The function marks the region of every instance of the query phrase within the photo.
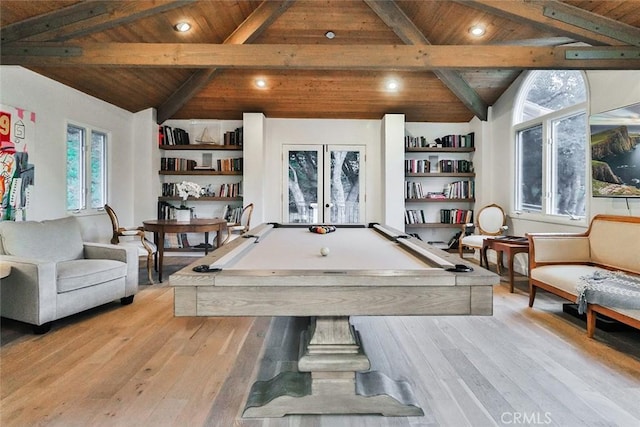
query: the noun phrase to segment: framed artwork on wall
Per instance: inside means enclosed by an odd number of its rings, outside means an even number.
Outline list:
[[[640,197],[640,103],[592,115],[590,119],[592,178],[592,197],[618,197],[623,198]]]

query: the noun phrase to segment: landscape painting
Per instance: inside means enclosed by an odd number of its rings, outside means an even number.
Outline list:
[[[633,105],[593,115],[590,119],[592,171],[592,196],[597,197],[640,197],[640,103]]]

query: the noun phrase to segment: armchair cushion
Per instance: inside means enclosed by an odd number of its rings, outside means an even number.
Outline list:
[[[85,259],[79,260],[62,261],[57,264],[57,288],[58,294],[96,285],[102,283],[112,281],[127,275],[127,265],[123,262],[106,259]]]
[[[57,262],[83,258],[83,243],[78,223],[74,217],[67,217],[53,220],[20,222],[6,221],[0,222],[0,234],[2,238],[2,250],[4,254]]]

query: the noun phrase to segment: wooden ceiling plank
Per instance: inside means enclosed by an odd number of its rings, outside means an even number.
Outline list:
[[[610,37],[587,30],[544,16],[543,9],[545,3],[551,3],[538,1],[534,2],[522,0],[513,1],[495,0],[454,0],[462,5],[491,13],[517,21],[522,20],[543,30],[548,31],[596,46],[609,45],[617,46],[627,44]]]
[[[382,45],[243,45],[188,43],[87,43],[80,45],[68,45],[40,43],[35,45],[12,45],[2,49],[0,60],[6,65],[41,66],[65,66],[148,67],[257,69],[334,70],[382,70],[419,71],[448,69],[640,69],[640,48],[628,47],[579,47],[580,51],[596,59],[567,59],[571,52],[579,48],[569,46],[541,47],[470,45],[442,46]],[[61,54],[60,47],[81,47],[81,55]],[[29,49],[38,49],[38,55],[33,55]],[[623,59],[601,59],[616,56]]]
[[[93,2],[85,2],[66,7],[49,13],[44,14],[12,24],[6,26],[2,28],[0,40],[3,44],[20,40],[24,40],[34,36],[58,29],[70,24],[87,20],[93,17],[108,14],[114,7],[113,3],[109,1],[95,1]]]
[[[640,46],[640,29],[630,25],[592,13],[576,7],[557,2],[550,2],[544,6],[543,11],[544,16],[599,34],[618,40],[630,45]]]
[[[224,44],[240,44],[249,43],[257,37],[278,17],[291,6],[294,0],[272,1],[264,0],[256,9],[224,42]],[[157,122],[161,123],[170,118],[175,113],[181,109],[188,101],[208,84],[213,79],[216,74],[216,68],[196,71],[188,80],[161,105],[157,107]]]
[[[101,31],[172,9],[190,4],[198,0],[179,0],[158,3],[154,2],[136,2],[91,1],[81,3],[10,25],[2,28],[1,40],[3,44],[22,40],[63,41]]]
[[[385,24],[391,28],[394,32],[405,44],[412,45],[432,45],[424,35],[406,15],[393,0],[389,1],[365,0],[365,2],[378,16]],[[450,70],[433,70],[435,75],[466,105],[468,109],[481,120],[486,121],[488,117],[488,106],[482,99],[456,71]]]

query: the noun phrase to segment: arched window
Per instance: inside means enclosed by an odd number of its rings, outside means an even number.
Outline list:
[[[520,90],[514,111],[513,125],[516,145],[515,174],[515,208],[516,212],[547,216],[564,216],[572,219],[583,218],[586,213],[588,195],[587,190],[588,129],[587,124],[587,88],[582,72],[569,70],[543,70],[530,72]]]

